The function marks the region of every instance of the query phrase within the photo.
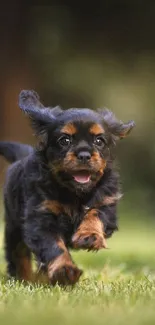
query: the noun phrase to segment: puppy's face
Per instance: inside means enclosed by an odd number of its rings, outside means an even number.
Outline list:
[[[49,132],[46,153],[47,160],[50,168],[55,177],[62,183],[69,188],[76,191],[89,191],[99,180],[102,176],[106,167],[109,157],[109,149],[110,141],[109,136],[96,114],[90,110],[75,110],[73,111],[69,110],[64,112],[54,129]]]
[[[118,122],[111,111],[107,110],[101,110],[101,112],[96,112],[89,109],[71,109],[64,111],[58,107],[53,109],[45,108],[40,104],[38,95],[31,91],[22,91],[20,95],[20,100],[19,105],[29,116],[31,118],[32,124],[41,139],[42,145],[42,149],[46,158],[47,163],[54,177],[64,186],[75,192],[89,192],[97,183],[102,177],[110,159],[110,146],[116,139],[125,137],[134,126],[134,122],[130,122],[126,124]]]

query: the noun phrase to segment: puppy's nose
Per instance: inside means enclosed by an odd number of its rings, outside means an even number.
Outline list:
[[[91,154],[87,151],[81,151],[80,153],[79,151],[77,158],[78,156],[78,158],[81,162],[85,163],[89,161],[91,157]]]

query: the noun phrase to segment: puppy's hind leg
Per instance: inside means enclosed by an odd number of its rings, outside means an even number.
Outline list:
[[[6,224],[5,231],[5,254],[7,262],[7,269],[8,275],[17,279],[21,280],[30,281],[32,278],[31,257],[31,254],[29,250],[22,240],[21,232],[20,228],[16,228],[10,227]]]

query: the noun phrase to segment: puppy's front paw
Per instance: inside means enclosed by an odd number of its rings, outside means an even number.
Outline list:
[[[54,285],[57,283],[62,286],[73,285],[77,283],[82,273],[82,271],[75,266],[73,265],[62,265],[60,268],[56,269],[50,278],[50,282],[53,286]]]
[[[51,262],[48,266],[48,277],[51,284],[54,285],[57,283],[62,286],[73,285],[77,282],[82,274],[82,270],[78,269],[76,265],[74,264],[70,258],[69,254],[65,253],[55,259],[55,261]]]
[[[94,232],[92,233],[88,232],[90,231],[81,232],[79,231],[73,236],[72,241],[73,248],[78,249],[85,249],[89,251],[90,250],[95,250],[97,251],[103,248],[107,248],[106,240],[105,239],[103,235],[99,235],[99,234]]]
[[[107,246],[106,241],[104,235],[104,226],[98,216],[98,211],[95,209],[91,209],[86,215],[76,232],[73,236],[72,239],[72,244],[73,248],[78,249],[94,250],[98,251],[98,250],[103,248],[107,248]]]

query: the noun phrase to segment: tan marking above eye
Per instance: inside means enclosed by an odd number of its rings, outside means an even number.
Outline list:
[[[77,130],[74,124],[73,123],[69,123],[65,125],[64,125],[62,129],[61,130],[62,133],[65,133],[69,135],[73,135],[78,132],[77,131]]]
[[[89,132],[94,135],[99,135],[105,133],[105,132],[101,125],[100,125],[96,123],[94,124],[90,127]]]

